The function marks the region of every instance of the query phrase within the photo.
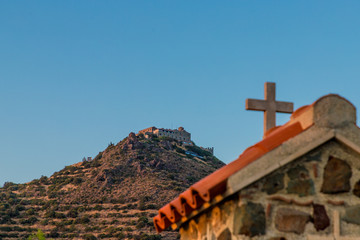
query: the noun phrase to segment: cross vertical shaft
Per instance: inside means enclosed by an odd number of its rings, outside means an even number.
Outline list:
[[[264,120],[265,118],[264,125],[264,134],[270,129],[276,126],[276,105],[275,100],[276,98],[275,93],[276,95],[275,87],[275,83],[270,83],[266,82],[264,86],[264,93],[265,101],[269,102],[268,103],[268,107],[267,110],[264,110]]]
[[[293,103],[287,102],[276,101],[276,87],[275,83],[266,82],[264,86],[264,94],[265,100],[250,99],[246,99],[246,110],[264,111],[264,136],[267,131],[276,126],[276,112],[289,113],[293,113]]]

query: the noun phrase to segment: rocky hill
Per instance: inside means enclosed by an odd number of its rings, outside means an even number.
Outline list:
[[[168,138],[153,136],[149,138],[132,133],[116,145],[111,144],[91,161],[84,161],[67,167],[48,178],[44,176],[25,184],[5,183],[0,190],[0,239],[27,239],[29,235],[35,233],[40,229],[47,238],[58,239],[177,239],[177,233],[173,231],[166,231],[160,235],[156,234],[152,222],[152,217],[156,215],[159,208],[170,201],[197,181],[224,165],[221,161],[208,152],[196,146],[183,146],[181,142]]]

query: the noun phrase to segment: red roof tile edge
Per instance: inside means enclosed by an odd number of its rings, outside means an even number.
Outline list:
[[[245,150],[237,159],[194,184],[188,189],[171,202],[160,209],[158,215],[154,217],[154,225],[158,233],[168,228],[171,224],[176,223],[183,217],[187,216],[195,210],[200,208],[205,202],[209,202],[219,194],[223,194],[226,190],[227,179],[232,175],[260,157],[270,151],[282,144],[282,143],[304,131],[304,130],[299,122],[288,124],[286,124],[273,130],[261,141]]]

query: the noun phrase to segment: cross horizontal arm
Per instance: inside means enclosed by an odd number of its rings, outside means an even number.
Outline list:
[[[268,102],[265,100],[250,99],[246,99],[246,110],[253,110],[266,111],[268,107]]]
[[[282,113],[292,113],[293,111],[293,103],[289,102],[286,102],[276,101],[276,111]]]

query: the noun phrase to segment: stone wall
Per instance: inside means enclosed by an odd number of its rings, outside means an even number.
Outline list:
[[[158,128],[154,127],[150,127],[139,131],[137,135],[142,134],[146,135],[144,134],[148,133],[152,133]]]
[[[144,134],[146,138],[147,136],[147,134],[153,134],[160,137],[164,137],[162,136],[168,137],[181,141],[190,143],[191,141],[191,135],[189,132],[185,131],[183,127],[179,127],[178,129],[167,129],[159,128],[159,129],[155,127],[151,127],[139,131],[137,135],[142,134]]]
[[[333,140],[314,150],[302,157],[277,170],[265,177],[196,216],[183,224],[180,228],[181,239],[221,240],[234,239],[251,239],[282,240],[303,239],[316,240],[335,239],[339,240],[352,239],[360,239],[360,155],[347,147]]]
[[[154,131],[154,134],[158,136],[164,136],[168,137],[181,141],[187,142],[191,142],[191,134],[186,131],[182,129],[181,131],[174,129],[175,130],[167,129],[158,129]]]

